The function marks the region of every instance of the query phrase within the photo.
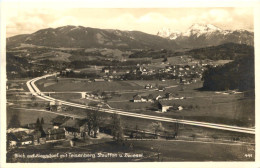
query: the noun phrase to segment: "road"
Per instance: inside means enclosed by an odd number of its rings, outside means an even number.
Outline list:
[[[57,73],[53,73],[55,74],[43,75],[45,76],[35,78],[30,80],[26,83],[29,90],[32,94],[33,95],[41,99],[48,101],[57,101],[65,105],[73,107],[92,110],[109,113],[113,114],[115,113],[119,115],[133,117],[144,119],[148,119],[157,121],[166,122],[176,123],[177,122],[181,124],[204,127],[209,128],[223,130],[251,134],[255,134],[255,130],[254,128],[250,128],[234,126],[221,124],[210,123],[206,122],[202,122],[187,120],[176,119],[163,117],[148,115],[127,112],[115,109],[108,109],[97,107],[93,107],[85,105],[74,103],[53,98],[49,96],[47,96],[42,92],[41,92],[35,84],[35,82],[41,79],[53,76]]]

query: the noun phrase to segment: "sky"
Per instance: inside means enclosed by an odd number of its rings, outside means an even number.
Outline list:
[[[61,26],[70,25],[107,29],[132,30],[136,30],[152,34],[157,34],[157,32],[163,28],[169,28],[173,31],[179,31],[183,32],[189,28],[193,23],[212,24],[223,29],[244,29],[252,31],[254,26],[253,21],[253,8],[244,7],[246,8],[224,8],[223,7],[217,8],[64,8],[60,7],[52,8],[39,8],[12,5],[5,11],[6,17],[6,36],[9,37],[20,34],[29,34],[35,32],[40,29],[49,28],[56,28]]]

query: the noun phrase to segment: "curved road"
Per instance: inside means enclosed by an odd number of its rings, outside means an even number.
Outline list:
[[[65,105],[84,109],[94,110],[102,112],[111,113],[115,113],[119,115],[134,117],[139,118],[154,120],[159,121],[176,123],[177,122],[183,124],[184,124],[203,127],[217,129],[230,131],[237,132],[252,134],[255,134],[255,129],[251,128],[242,127],[219,124],[204,122],[192,121],[188,120],[184,120],[169,118],[156,116],[140,114],[128,112],[123,111],[115,109],[109,109],[93,107],[85,105],[70,102],[56,99],[49,96],[47,96],[39,90],[35,84],[35,82],[41,79],[53,76],[57,74],[58,73],[53,73],[55,74],[43,75],[45,76],[35,78],[30,80],[26,83],[29,90],[32,94],[33,95],[41,99],[48,101],[56,101],[60,102]]]

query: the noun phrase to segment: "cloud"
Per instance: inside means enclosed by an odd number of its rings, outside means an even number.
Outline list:
[[[211,20],[212,18],[214,22],[223,22],[230,18],[231,18],[231,17],[228,11],[227,10],[219,9],[212,9],[214,10],[210,10],[209,13],[209,18],[207,18]]]
[[[179,31],[184,31],[194,23],[208,23],[213,24],[221,28],[232,29],[252,29],[253,25],[253,13],[252,8],[185,8],[163,9],[147,9],[149,8],[141,9],[138,8],[134,9],[112,9],[79,8],[81,9],[73,8],[32,8],[28,7],[24,8],[15,8],[11,6],[7,11],[7,36],[12,36],[17,34],[32,33],[40,29],[51,27],[58,27],[66,25],[80,25],[90,27],[110,29],[137,30],[152,34],[156,34],[158,30],[164,27]]]
[[[53,28],[57,27],[69,25],[81,25],[81,22],[76,18],[72,16],[65,16],[59,19],[54,21],[54,22],[49,24],[50,27],[55,27]]]

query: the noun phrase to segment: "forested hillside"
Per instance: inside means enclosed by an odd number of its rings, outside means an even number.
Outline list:
[[[249,55],[237,59],[234,61],[229,63],[222,66],[214,67],[210,67],[205,71],[204,71],[202,79],[204,80],[203,87],[203,89],[208,90],[230,90],[237,89],[241,91],[251,90],[255,88],[254,79],[254,55]]]

